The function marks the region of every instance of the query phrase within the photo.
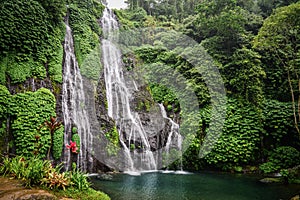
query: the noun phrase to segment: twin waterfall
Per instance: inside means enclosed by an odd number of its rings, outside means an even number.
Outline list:
[[[104,39],[102,39],[102,56],[106,93],[108,116],[114,120],[119,134],[119,140],[120,150],[116,162],[122,162],[118,164],[120,171],[138,172],[148,170],[156,170],[162,168],[164,162],[168,162],[170,149],[175,145],[178,150],[181,150],[182,137],[179,133],[179,126],[167,117],[166,113],[162,105],[156,105],[162,120],[168,127],[169,133],[164,136],[160,136],[160,147],[153,148],[149,141],[150,136],[141,119],[139,113],[133,110],[131,103],[134,98],[134,93],[138,93],[138,87],[134,81],[125,76],[123,71],[122,56],[120,49],[113,43],[116,35],[113,34],[118,31],[118,23],[112,11],[106,8],[103,13],[102,24]],[[93,125],[90,121],[89,113],[86,107],[86,98],[83,78],[80,74],[79,67],[75,57],[74,48],[74,44],[70,27],[66,24],[67,29],[65,38],[64,51],[63,84],[63,88],[62,107],[65,130],[64,141],[64,145],[69,144],[72,139],[73,134],[72,130],[75,126],[80,139],[80,152],[74,155],[70,150],[65,147],[64,151],[63,160],[65,164],[65,170],[71,170],[71,164],[75,159],[78,168],[86,172],[92,172],[93,160],[98,157],[92,154],[97,151],[93,148],[99,148],[93,143],[95,136],[91,130]],[[159,132],[155,136],[152,132],[152,140],[158,140]]]

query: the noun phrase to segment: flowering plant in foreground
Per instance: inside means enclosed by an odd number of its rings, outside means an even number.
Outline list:
[[[66,144],[66,148],[71,149],[71,152],[74,153],[78,153],[78,148],[76,142],[70,141],[70,144]]]

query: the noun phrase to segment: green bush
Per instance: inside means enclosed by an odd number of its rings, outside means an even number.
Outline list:
[[[71,180],[73,187],[77,189],[82,191],[83,190],[88,190],[91,184],[90,183],[88,180],[88,177],[82,172],[78,169],[76,168],[76,164],[75,166],[72,166],[72,171],[69,172],[70,178],[71,176]]]
[[[80,140],[80,136],[77,134],[73,134],[72,137],[72,141],[77,143],[76,144],[76,145],[78,149],[77,148],[77,153],[81,152],[80,151],[80,143],[81,145]]]
[[[264,163],[259,167],[262,172],[265,173],[271,173],[278,172],[283,169],[287,169],[293,167],[300,164],[300,152],[296,149],[292,147],[288,146],[282,146],[277,148],[276,149],[269,153],[268,162]]]
[[[8,64],[6,72],[9,76],[11,80],[11,83],[21,83],[28,79],[28,78],[33,77],[37,78],[42,79],[46,78],[46,70],[44,66],[39,62],[34,61],[32,58],[26,58],[21,61],[15,60],[17,59],[12,59],[10,62],[10,64]]]
[[[262,130],[262,126],[260,122],[260,117],[252,105],[235,99],[229,98],[227,102],[227,114],[225,123],[223,127],[223,131],[219,139],[214,145],[213,150],[204,158],[211,166],[224,169],[225,170],[230,170],[236,166],[242,166],[254,161],[255,160],[260,140],[259,135]],[[212,145],[208,140],[205,145]],[[214,137],[213,140],[217,140]],[[209,122],[204,122],[207,124]],[[202,118],[205,119],[206,117]]]
[[[99,25],[97,21],[102,15],[102,12],[104,8],[100,3],[94,0],[86,0],[89,2],[72,1],[69,7],[69,13],[70,25],[72,29],[74,37],[74,41],[75,51],[76,56],[79,66],[81,66],[89,54],[96,48],[99,43],[99,38],[102,33]],[[86,6],[90,4],[91,8]]]
[[[11,128],[14,136],[14,140],[16,147],[16,151],[17,155],[22,155],[26,157],[31,157],[36,149],[36,145],[39,146],[37,154],[41,158],[45,157],[50,145],[51,139],[49,131],[46,127],[42,126],[45,121],[49,120],[51,116],[55,116],[56,101],[54,96],[48,89],[42,88],[34,92],[20,93],[11,97],[11,101],[8,108],[10,111],[12,121]],[[39,141],[36,140],[36,136],[39,136]]]
[[[100,60],[101,60],[101,49],[99,45],[97,45],[86,57],[86,58],[83,62],[80,70],[82,75],[94,81],[98,81],[100,76],[100,74],[102,67]]]
[[[41,51],[44,48],[45,42],[47,39],[48,28],[47,23],[47,14],[42,6],[37,2],[33,0],[3,0],[0,5],[0,54],[5,54],[9,52],[15,52],[25,54],[31,54],[37,56]]]
[[[292,167],[298,165],[300,162],[300,152],[296,149],[294,147],[288,146],[282,146],[277,148],[272,152],[271,153],[269,159],[270,162],[272,162],[277,165],[281,167],[280,168],[284,169]]]
[[[264,102],[263,107],[264,107],[263,112],[263,123],[265,132],[264,133],[265,148],[270,149],[274,149],[280,145],[283,139],[283,138],[287,137],[292,140],[291,138],[298,138],[299,136],[295,129],[293,121],[293,117],[292,104],[289,102],[282,102],[275,100],[269,100],[269,99]]]
[[[268,162],[261,164],[259,167],[259,168],[262,172],[267,174],[275,172],[279,170],[280,168],[280,167],[272,162]]]
[[[119,134],[115,125],[112,129],[105,133],[105,135],[109,142],[106,147],[106,149],[108,153],[108,154],[112,156],[117,155],[118,152],[120,148],[119,143]]]
[[[0,119],[6,119],[9,112],[9,106],[11,98],[11,95],[7,88],[3,85],[0,85]]]
[[[62,70],[63,64],[62,66],[63,60],[63,55],[64,51],[62,43],[64,40],[66,29],[65,24],[61,22],[61,23],[54,27],[53,28],[51,32],[49,32],[49,36],[48,49],[47,56],[48,72],[51,79],[53,81],[60,83],[62,83]]]
[[[57,160],[61,157],[63,149],[64,132],[64,126],[61,127],[57,130],[55,132],[53,136],[53,143],[52,152],[53,158]]]
[[[6,73],[10,77],[12,83],[21,83],[31,77],[43,79],[47,76],[46,69],[47,68],[51,80],[61,83],[62,81],[62,65],[63,53],[62,42],[64,38],[65,28],[61,20],[65,10],[65,5],[62,1],[58,2],[48,2],[41,0],[39,0],[40,3],[34,0],[13,0],[11,1],[5,0],[0,6],[0,83],[6,83]]]
[[[2,174],[11,176],[18,179],[22,179],[25,183],[25,186],[29,186],[30,187],[35,185],[39,185],[42,179],[45,175],[47,170],[51,165],[50,161],[46,160],[47,161],[44,161],[36,157],[33,157],[26,159],[22,156],[18,156],[11,159],[7,158],[4,158],[3,164],[0,169],[0,173]]]

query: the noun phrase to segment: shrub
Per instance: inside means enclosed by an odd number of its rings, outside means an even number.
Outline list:
[[[11,115],[14,119],[11,125],[11,129],[15,138],[16,150],[16,155],[22,155],[26,157],[32,157],[33,153],[36,149],[35,148],[35,144],[40,146],[38,154],[39,157],[44,158],[49,150],[51,138],[49,132],[47,128],[41,125],[52,116],[55,116],[55,108],[56,104],[54,95],[47,89],[42,88],[34,92],[20,93],[11,97],[10,101],[9,108]],[[39,135],[38,145],[35,136]]]
[[[63,126],[61,127],[59,128],[61,129],[56,130],[53,136],[53,143],[52,152],[53,158],[57,160],[61,157],[63,148],[64,130],[64,126]]]
[[[90,185],[91,185],[87,178],[87,176],[82,172],[78,169],[77,170],[75,163],[72,167],[73,169],[70,173],[71,180],[73,187],[79,190],[85,190],[89,189]]]
[[[282,146],[277,148],[269,154],[268,162],[261,164],[259,169],[265,173],[272,173],[277,172],[283,169],[287,169],[295,166],[299,164],[300,160],[300,152],[296,149],[290,146]]]
[[[61,189],[65,190],[66,188],[67,187],[71,185],[70,175],[69,177],[68,173],[62,172],[64,173],[59,173],[59,170],[60,166],[54,168],[50,165],[45,174],[45,177],[42,179],[40,181],[49,188],[51,189],[55,188],[56,189]]]
[[[259,169],[264,173],[269,174],[267,173],[272,173],[277,171],[281,168],[280,167],[276,165],[272,162],[266,162],[259,166]]]
[[[15,178],[23,180],[26,186],[30,187],[34,185],[38,185],[39,184],[49,168],[52,167],[50,161],[46,160],[46,161],[41,160],[36,157],[34,157],[27,159],[21,156],[17,156],[11,159],[9,158],[4,158],[3,163],[3,164],[0,169],[0,173],[5,175],[9,175]]]
[[[72,137],[72,141],[76,143],[77,149],[77,151],[75,152],[79,153],[80,151],[80,136],[77,134],[73,134]]]
[[[300,161],[300,152],[296,149],[290,146],[282,146],[277,148],[272,152],[271,153],[269,159],[269,161],[279,166],[283,169],[292,167],[297,165]]]

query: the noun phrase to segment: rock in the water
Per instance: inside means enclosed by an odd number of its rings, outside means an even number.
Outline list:
[[[264,178],[260,180],[260,182],[265,183],[280,183],[281,182],[280,178]]]

